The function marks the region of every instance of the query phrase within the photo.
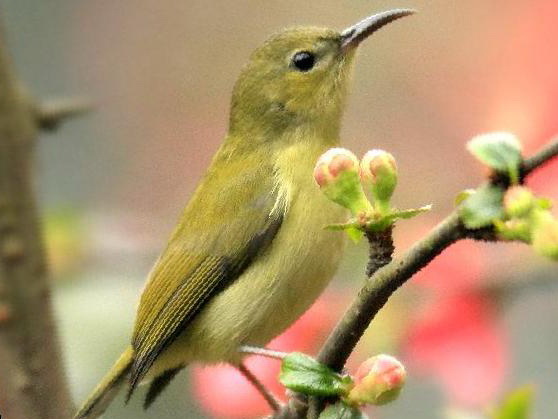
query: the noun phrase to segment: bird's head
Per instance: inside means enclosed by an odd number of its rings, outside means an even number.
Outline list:
[[[232,99],[230,125],[231,134],[257,133],[266,137],[273,137],[292,127],[306,125],[316,129],[325,126],[334,132],[338,130],[346,95],[352,64],[358,45],[376,30],[397,19],[413,13],[410,9],[396,9],[371,16],[340,32],[326,28],[306,27],[287,29],[271,37],[260,47],[254,51],[242,72],[235,86]]]

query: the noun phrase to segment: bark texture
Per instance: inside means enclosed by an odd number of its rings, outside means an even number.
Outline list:
[[[3,37],[0,30],[0,414],[9,419],[60,419],[69,418],[72,410],[61,358],[56,329],[53,317],[43,242],[41,233],[33,184],[33,155],[38,129],[36,108],[15,76],[6,49]]]

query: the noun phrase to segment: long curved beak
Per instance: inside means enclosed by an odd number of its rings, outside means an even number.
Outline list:
[[[416,11],[412,9],[394,9],[369,16],[352,26],[349,27],[341,32],[341,48],[343,52],[345,52],[354,48],[360,44],[366,38],[379,29],[395,20],[415,13]]]

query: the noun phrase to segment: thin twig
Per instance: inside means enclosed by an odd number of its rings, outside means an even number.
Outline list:
[[[241,353],[256,355],[281,360],[285,358],[289,354],[286,352],[277,351],[264,348],[251,346],[247,345],[243,345],[237,350]]]
[[[338,371],[342,369],[346,361],[369,324],[391,295],[414,274],[425,266],[447,247],[461,238],[465,237],[465,231],[459,219],[458,213],[455,211],[443,221],[426,237],[419,241],[413,246],[401,257],[381,268],[369,278],[324,344],[318,355],[317,360]]]
[[[522,167],[522,177],[526,177],[535,169],[545,164],[553,158],[558,156],[558,137],[542,148],[539,152],[524,161]]]
[[[366,273],[367,277],[372,276],[377,270],[391,262],[392,260],[394,250],[393,237],[393,226],[390,227],[382,231],[376,232],[370,231],[366,233],[366,235],[369,245],[369,254],[368,263],[366,269]]]
[[[370,277],[378,270],[392,261],[394,249],[393,238],[393,226],[392,226],[382,231],[370,231],[366,232],[366,236],[369,246],[369,256],[366,268],[366,276]],[[307,417],[310,419],[317,419],[324,406],[323,399],[312,397],[308,401],[308,413]]]
[[[259,392],[266,401],[272,408],[275,411],[279,411],[283,405],[279,402],[276,398],[267,388],[264,384],[260,382],[258,378],[242,363],[235,367],[239,370],[239,371]]]

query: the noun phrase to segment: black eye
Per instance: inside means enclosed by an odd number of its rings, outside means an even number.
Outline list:
[[[307,51],[302,51],[295,54],[292,59],[292,64],[299,70],[303,72],[308,71],[312,69],[315,63],[315,56],[311,53]]]

